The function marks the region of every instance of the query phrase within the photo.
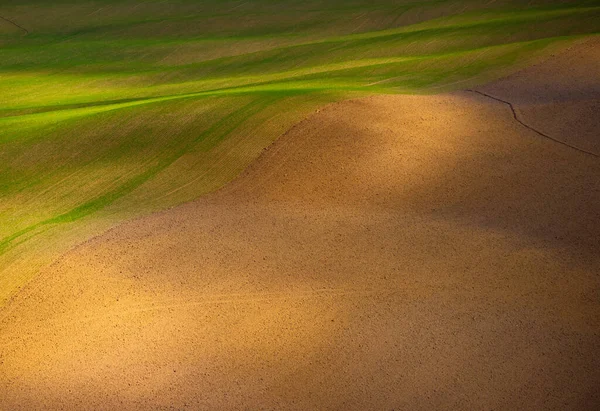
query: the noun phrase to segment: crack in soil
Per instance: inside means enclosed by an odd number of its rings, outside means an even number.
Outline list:
[[[466,91],[478,94],[488,98],[502,103],[510,107],[512,113],[515,120],[523,126],[541,136],[554,142],[570,148],[585,154],[600,158],[599,154],[583,149],[552,137],[542,132],[527,124],[519,118],[515,108],[513,104],[505,100],[493,96],[477,90],[472,89],[468,89],[464,91]]]
[[[1,19],[13,25],[21,30],[27,35],[29,34],[29,31],[25,28],[21,26],[15,22],[9,19],[2,16],[0,16],[0,20]]]

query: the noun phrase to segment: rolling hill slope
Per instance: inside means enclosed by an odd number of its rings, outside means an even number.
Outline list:
[[[98,409],[424,409],[596,409],[600,404],[597,388],[600,377],[599,243],[600,165],[598,157],[558,143],[585,136],[590,146],[599,135],[586,132],[597,125],[595,117],[580,115],[567,131],[552,126],[545,131],[553,140],[525,125],[543,123],[553,99],[570,87],[580,91],[558,101],[562,111],[600,102],[598,89],[577,86],[597,83],[598,38],[583,42],[537,66],[477,89],[513,102],[522,124],[505,103],[468,91],[432,95],[374,96],[332,104],[295,126],[231,184],[196,201],[121,225],[72,250],[36,278],[0,312],[0,408],[21,409],[93,408]],[[575,59],[583,67],[581,76],[561,76]],[[257,109],[250,102],[243,114]],[[523,83],[530,101],[523,101]]]

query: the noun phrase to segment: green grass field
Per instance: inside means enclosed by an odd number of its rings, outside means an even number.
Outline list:
[[[18,0],[0,6],[0,305],[35,276],[36,272],[70,247],[126,219],[183,203],[215,190],[235,177],[284,131],[312,111],[328,102],[375,93],[433,93],[464,88],[504,75],[575,39],[600,32],[600,1],[533,1],[503,0],[485,2],[473,0],[283,1],[99,0]]]

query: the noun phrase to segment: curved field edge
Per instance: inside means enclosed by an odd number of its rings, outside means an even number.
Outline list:
[[[244,104],[238,99],[218,99],[212,102],[194,100],[168,104],[160,103],[143,114],[131,109],[127,117],[149,122],[142,129],[124,130],[125,135],[111,135],[116,141],[105,141],[106,145],[131,145],[135,153],[120,153],[128,157],[127,165],[119,166],[119,157],[109,150],[96,158],[80,159],[82,164],[64,166],[42,176],[29,188],[25,188],[15,195],[13,204],[3,201],[10,207],[4,217],[5,221],[12,217],[15,227],[24,227],[2,240],[0,262],[0,300],[4,302],[33,278],[40,269],[73,246],[110,228],[123,221],[181,204],[218,189],[237,176],[279,136],[315,109],[342,97],[334,94],[282,96],[273,95],[246,97]],[[152,124],[150,119],[162,111],[189,116],[185,120],[178,116],[179,134],[170,132],[173,125],[160,120]],[[78,123],[76,135],[94,137],[93,131],[100,119],[95,116],[84,124]],[[123,112],[99,114],[103,121],[113,122]],[[161,146],[157,147],[157,137],[162,134],[166,137]],[[11,225],[2,225],[3,232],[10,230]],[[54,200],[41,202],[46,196]]]
[[[92,31],[79,31],[68,43],[91,45],[79,62],[75,54],[67,66],[59,59],[49,61],[41,45],[61,45],[66,39],[48,41],[54,34],[32,32],[24,43],[9,36],[9,47],[1,71],[0,150],[2,160],[0,186],[0,306],[33,278],[38,270],[75,245],[123,221],[180,204],[217,189],[233,179],[273,141],[310,112],[327,103],[373,93],[427,93],[464,88],[506,74],[596,29],[592,25],[572,31],[574,20],[583,13],[597,13],[596,7],[565,7],[548,10],[506,12],[492,15],[467,13],[400,28],[330,37],[285,45],[286,40],[276,41],[274,46],[247,53],[235,51],[234,55],[181,64],[171,55],[157,54],[148,61],[148,45],[132,46],[131,40],[142,41],[130,32],[113,40],[123,46],[108,50],[116,54],[110,58],[103,56]],[[519,29],[536,22],[547,31],[540,38],[520,37]],[[134,50],[126,65],[118,63],[119,51]],[[160,37],[150,40],[152,48],[164,46]],[[233,38],[219,47],[234,47],[239,39]],[[67,46],[58,57],[76,49]],[[197,41],[178,40],[188,46]],[[278,36],[263,34],[271,39]]]

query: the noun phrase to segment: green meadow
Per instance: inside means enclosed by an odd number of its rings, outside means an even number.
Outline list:
[[[281,134],[317,108],[334,101],[378,93],[437,93],[471,87],[512,72],[571,42],[600,31],[600,1],[518,0],[393,0],[300,1],[288,0],[215,1],[169,0],[124,1],[108,0],[16,0],[0,6],[0,305],[30,281],[40,269],[69,248],[125,220],[180,204],[215,190],[235,177]]]

